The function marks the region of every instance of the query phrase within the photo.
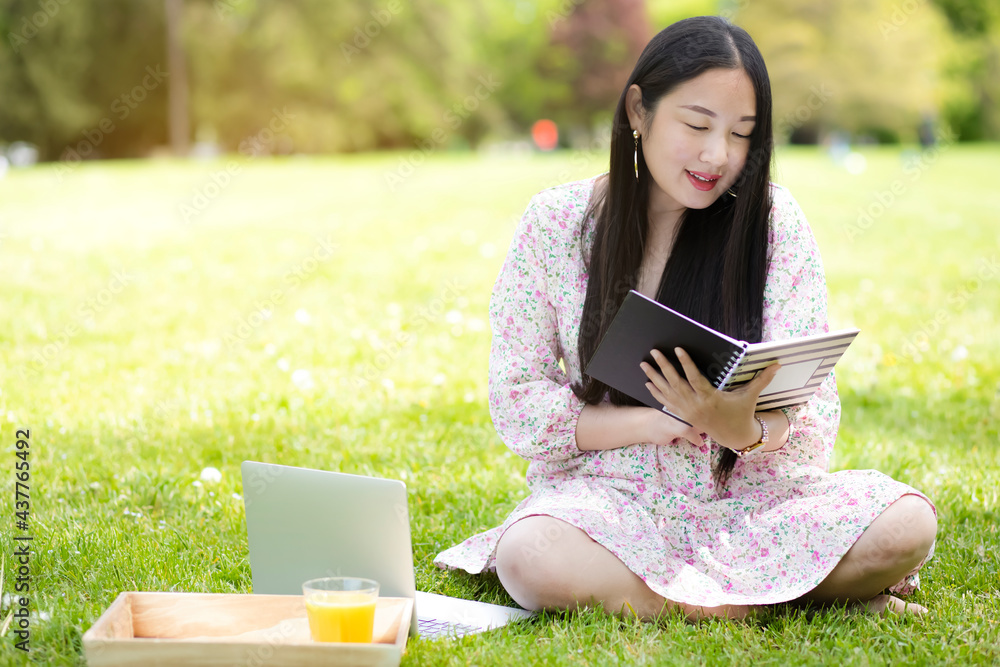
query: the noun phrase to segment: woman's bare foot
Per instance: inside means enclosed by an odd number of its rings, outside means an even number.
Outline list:
[[[894,614],[898,615],[913,614],[921,616],[928,612],[927,608],[915,603],[908,603],[894,596],[882,594],[860,604],[867,612],[877,614]]]

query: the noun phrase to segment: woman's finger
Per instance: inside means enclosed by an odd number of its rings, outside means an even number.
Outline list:
[[[645,386],[648,389],[655,400],[669,408],[668,400],[662,391],[661,391],[651,382],[647,382]]]
[[[780,369],[780,363],[774,363],[761,371],[749,382],[744,387],[747,394],[752,394],[755,400],[774,378]]]
[[[670,383],[653,367],[646,362],[641,362],[640,367],[652,384],[656,386],[660,390],[665,393],[670,391],[671,389]]]
[[[693,360],[686,352],[683,348],[677,347],[674,350],[685,372],[686,379],[694,390],[700,392],[712,391],[716,389],[704,376]]]
[[[686,381],[678,372],[674,366],[664,354],[658,350],[654,349],[650,353],[653,358],[656,362],[663,376],[672,387],[680,387],[681,383]]]

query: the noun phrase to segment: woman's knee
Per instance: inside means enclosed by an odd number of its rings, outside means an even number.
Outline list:
[[[589,536],[571,525],[548,516],[533,516],[522,519],[511,526],[504,534],[497,545],[496,558],[497,574],[508,593],[524,608],[536,610],[544,608],[565,607],[571,602],[565,593],[571,589],[572,554],[582,537],[591,542]]]
[[[879,517],[880,521],[872,526],[876,531],[871,555],[880,558],[888,566],[902,562],[912,562],[914,566],[927,555],[934,541],[937,531],[937,520],[934,511],[928,502],[916,495],[905,495],[896,501]]]

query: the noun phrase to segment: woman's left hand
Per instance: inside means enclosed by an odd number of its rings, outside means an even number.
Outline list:
[[[679,416],[723,446],[734,449],[742,449],[756,442],[760,434],[760,427],[754,418],[757,399],[779,370],[780,364],[776,363],[764,369],[751,381],[732,390],[722,391],[717,389],[704,377],[688,354],[681,348],[674,349],[684,371],[683,377],[659,350],[653,350],[652,355],[660,371],[645,362],[640,365],[649,380],[646,385],[655,399],[661,403],[671,412]]]

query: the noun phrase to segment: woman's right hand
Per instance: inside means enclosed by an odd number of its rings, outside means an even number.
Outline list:
[[[647,419],[647,437],[646,441],[658,445],[669,445],[675,438],[682,438],[694,443],[701,443],[703,438],[697,429],[662,411],[649,408],[644,408],[648,412]]]

